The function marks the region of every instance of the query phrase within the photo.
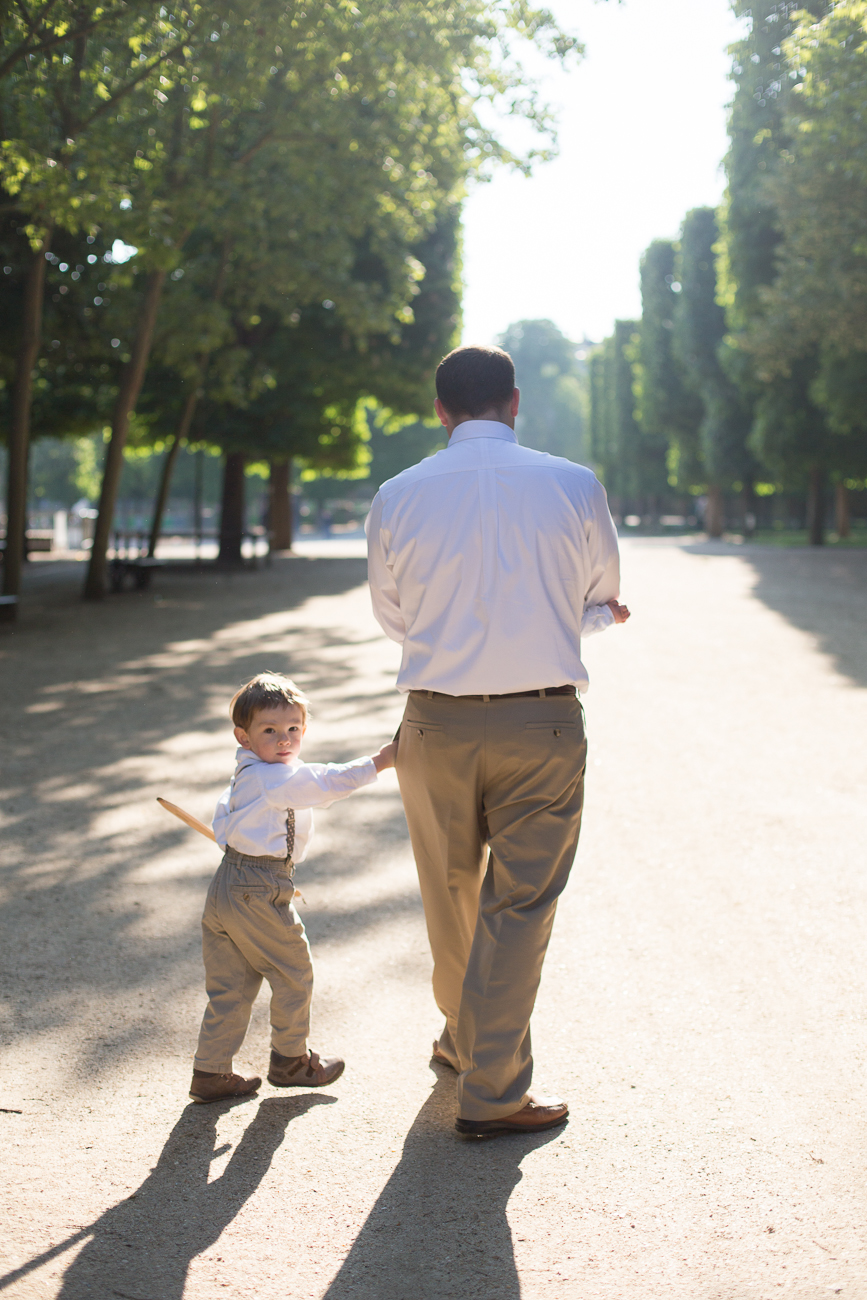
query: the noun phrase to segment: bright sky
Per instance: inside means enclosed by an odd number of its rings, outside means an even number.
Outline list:
[[[538,165],[531,180],[501,169],[492,182],[475,190],[466,203],[464,222],[464,342],[492,342],[513,320],[549,317],[574,341],[608,335],[615,319],[640,315],[638,268],[640,255],[653,238],[675,237],[688,209],[718,203],[725,186],[720,164],[726,149],[726,105],[731,97],[726,47],[740,32],[726,0],[547,0],[563,25],[580,36],[586,47],[585,59],[564,74],[555,65],[543,66],[547,100],[559,108],[559,156],[555,162]]]

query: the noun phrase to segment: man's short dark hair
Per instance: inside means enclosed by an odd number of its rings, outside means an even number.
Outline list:
[[[468,415],[474,419],[494,406],[499,407],[510,401],[515,387],[515,371],[512,358],[501,348],[470,345],[454,349],[439,363],[435,379],[437,396],[450,416]]]

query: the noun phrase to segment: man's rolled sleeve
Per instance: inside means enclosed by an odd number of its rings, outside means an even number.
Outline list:
[[[590,568],[589,579],[584,601],[585,606],[606,605],[609,600],[618,598],[620,590],[620,571],[617,532],[609,510],[605,490],[601,483],[595,481],[592,514],[586,525]]]
[[[399,644],[405,640],[407,628],[401,613],[398,589],[388,562],[389,538],[382,525],[383,501],[378,492],[372,504],[365,526],[368,542],[368,577],[374,616],[388,637]]]

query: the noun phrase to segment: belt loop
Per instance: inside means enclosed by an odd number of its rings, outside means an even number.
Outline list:
[[[429,700],[432,700],[434,697],[434,693],[432,690],[428,690],[427,693]]]
[[[490,702],[490,696],[486,694],[482,694],[482,698],[484,702]]]
[[[546,699],[546,688],[540,688],[538,693],[541,699]]]

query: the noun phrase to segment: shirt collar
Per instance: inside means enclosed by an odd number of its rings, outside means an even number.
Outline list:
[[[449,440],[449,446],[465,440],[477,438],[491,438],[517,443],[518,439],[513,429],[507,425],[497,421],[483,420],[469,420],[457,425]]]

